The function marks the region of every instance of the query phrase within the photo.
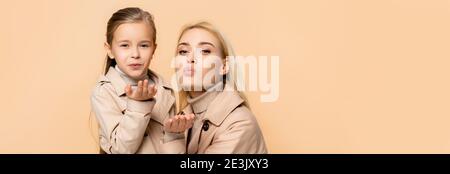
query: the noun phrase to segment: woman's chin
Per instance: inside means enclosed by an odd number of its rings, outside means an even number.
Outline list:
[[[181,83],[182,90],[187,91],[202,91],[203,87],[203,85],[201,84],[195,84],[187,82],[182,83],[184,82]]]

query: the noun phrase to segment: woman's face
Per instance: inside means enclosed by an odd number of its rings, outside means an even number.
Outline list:
[[[119,68],[122,71],[133,79],[140,80],[144,78],[147,72],[156,46],[153,42],[153,32],[150,25],[144,22],[139,22],[137,23],[126,23],[122,24],[118,27],[114,33],[113,38],[111,45],[105,44],[108,50],[109,57],[113,57],[116,61]]]
[[[216,84],[222,76],[223,74],[221,70],[223,67],[223,62],[222,47],[217,38],[207,30],[199,28],[196,28],[185,31],[179,40],[177,48],[176,65],[176,72],[179,85],[186,91],[202,91]]]

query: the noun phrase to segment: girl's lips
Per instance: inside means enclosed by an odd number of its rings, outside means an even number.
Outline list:
[[[133,69],[141,69],[139,68],[143,65],[141,64],[130,64],[127,66],[129,66]]]

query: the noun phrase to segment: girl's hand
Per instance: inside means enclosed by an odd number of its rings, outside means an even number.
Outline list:
[[[125,88],[125,90],[127,97],[134,100],[141,101],[148,100],[154,97],[156,93],[156,89],[154,85],[148,85],[148,81],[147,79],[143,81],[139,81],[136,90],[132,90],[131,85],[127,85]]]
[[[164,130],[165,132],[176,133],[181,133],[185,131],[187,129],[191,128],[193,125],[194,120],[195,116],[194,114],[190,114],[186,115],[177,115],[172,118],[166,120],[164,124]]]

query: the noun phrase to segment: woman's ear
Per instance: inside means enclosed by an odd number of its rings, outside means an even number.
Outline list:
[[[229,67],[228,58],[225,58],[225,60],[222,65],[221,70],[221,75],[224,75],[228,73],[229,71]]]
[[[114,57],[112,53],[111,47],[106,41],[104,44],[104,47],[106,51],[109,58],[114,59]]]

